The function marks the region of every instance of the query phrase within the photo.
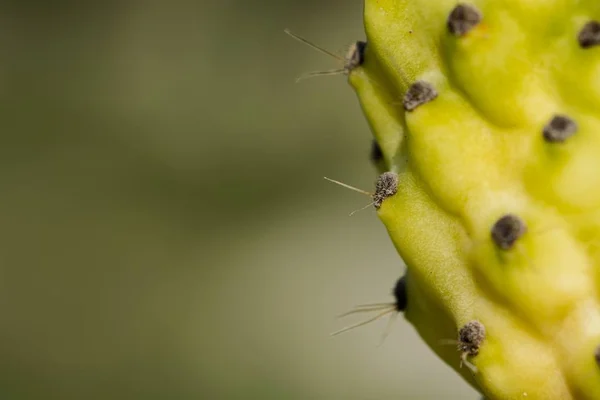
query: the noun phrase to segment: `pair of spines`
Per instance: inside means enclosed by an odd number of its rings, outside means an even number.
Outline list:
[[[395,301],[387,303],[379,303],[365,304],[357,306],[351,310],[340,315],[339,317],[344,317],[353,314],[371,312],[378,312],[375,316],[355,324],[343,328],[331,334],[332,337],[378,320],[388,315],[391,315],[390,324],[394,322],[397,315],[405,310],[407,305],[406,280],[406,274],[399,279],[397,281],[392,291],[392,293]],[[389,332],[389,326],[384,333],[382,340],[383,341]]]
[[[367,44],[365,41],[357,41],[350,46],[347,51],[345,56],[343,57],[327,50],[319,46],[300,36],[293,33],[288,29],[284,31],[293,38],[324,54],[329,56],[344,64],[342,68],[323,71],[310,72],[302,75],[296,80],[298,81],[312,77],[334,75],[347,74],[364,63],[364,56]]]

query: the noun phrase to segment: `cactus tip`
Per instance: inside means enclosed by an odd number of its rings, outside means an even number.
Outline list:
[[[518,217],[511,214],[507,214],[499,219],[492,227],[491,234],[492,239],[500,249],[505,250],[511,249],[519,238],[525,234],[526,230],[526,224]]]
[[[375,193],[373,196],[373,203],[376,209],[380,208],[384,200],[391,196],[395,195],[397,191],[399,178],[397,174],[392,172],[386,172],[381,174],[377,180]]]
[[[406,309],[407,303],[406,279],[406,275],[403,275],[396,283],[393,290],[393,294],[395,299],[395,307],[398,312],[404,311]]]
[[[458,4],[450,13],[447,20],[447,27],[450,33],[456,36],[463,36],[473,29],[477,25],[479,24],[482,18],[482,15],[480,11],[472,5],[468,4]]]
[[[469,353],[469,355],[474,355],[478,354],[479,348],[481,344],[485,338],[486,332],[484,325],[480,321],[476,320],[472,320],[466,324],[460,329],[459,334],[460,349]]]
[[[358,41],[351,45],[346,55],[344,65],[344,69],[346,73],[349,73],[356,68],[360,66],[364,63],[364,57],[367,43],[362,41]]]
[[[370,160],[375,163],[380,162],[383,158],[383,153],[381,148],[376,140],[373,140],[372,143],[370,155]]]
[[[600,22],[594,21],[588,21],[583,27],[580,31],[578,35],[578,40],[580,47],[586,49],[600,44]]]
[[[432,85],[426,82],[422,81],[418,81],[412,84],[406,93],[403,100],[404,109],[407,111],[412,111],[421,105],[429,102],[435,99],[438,95],[437,91],[433,87]]]
[[[484,325],[480,322],[476,320],[473,320],[464,325],[459,332],[459,339],[458,350],[462,352],[461,357],[461,365],[465,364],[473,373],[477,373],[477,368],[466,359],[470,356],[474,356],[478,354],[481,345],[485,339],[486,333]]]
[[[576,122],[568,117],[561,115],[556,115],[544,126],[543,133],[543,137],[547,142],[556,143],[564,142],[568,138],[576,133],[578,128]]]

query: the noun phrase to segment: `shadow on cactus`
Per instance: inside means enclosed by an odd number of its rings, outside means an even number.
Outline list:
[[[396,189],[373,203],[408,271],[403,285],[404,307],[387,304],[388,308],[362,307],[355,311],[401,311],[437,355],[489,399],[541,399],[545,400],[600,399],[600,245],[600,3],[596,0],[514,0],[502,2],[487,0],[458,4],[454,1],[365,0],[364,17],[367,45],[354,46],[339,73],[346,73],[374,135],[372,157],[380,172],[394,175]],[[454,336],[457,348],[439,344]]]

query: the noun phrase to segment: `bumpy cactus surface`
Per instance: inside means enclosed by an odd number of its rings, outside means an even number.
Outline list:
[[[464,3],[447,0],[366,0],[363,14],[368,44],[352,47],[363,54],[348,57],[361,63],[346,63],[345,70],[375,136],[373,155],[381,172],[396,174],[394,189],[378,190],[374,197],[378,215],[407,266],[405,316],[434,351],[489,399],[600,399],[600,0],[483,0]],[[455,338],[455,346],[443,345],[443,341]]]

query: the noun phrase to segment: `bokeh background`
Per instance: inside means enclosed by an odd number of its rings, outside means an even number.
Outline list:
[[[376,174],[368,160],[370,133],[352,91],[341,76],[293,82],[303,72],[337,67],[336,61],[292,40],[282,32],[287,27],[336,52],[363,36],[361,1],[272,0],[152,1],[123,0],[99,2],[3,2],[0,8],[0,399],[316,399],[320,400],[476,399],[478,395],[432,354],[402,317],[397,320],[383,346],[377,346],[387,323],[383,320],[332,339],[328,333],[361,318],[338,321],[334,316],[356,304],[391,300],[390,290],[404,268],[372,208],[348,217],[348,213],[369,203],[367,198],[322,180],[324,175],[370,190]]]

